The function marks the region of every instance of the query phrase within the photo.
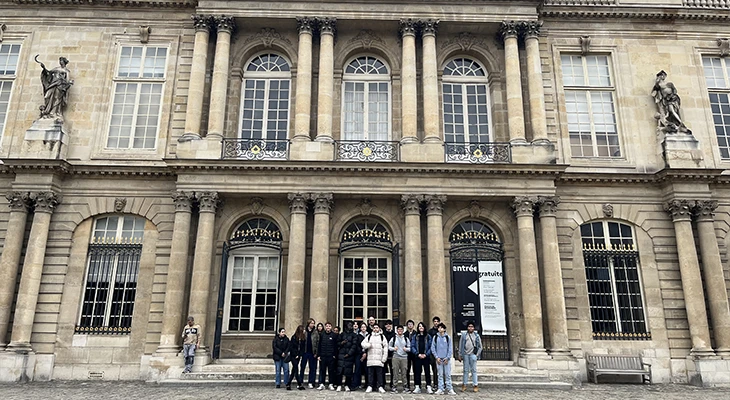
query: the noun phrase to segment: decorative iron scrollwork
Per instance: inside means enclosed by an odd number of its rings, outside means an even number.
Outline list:
[[[445,148],[446,162],[459,162],[479,164],[482,163],[511,163],[511,152],[509,143],[500,143],[484,142],[482,143],[445,143]]]
[[[252,246],[250,245],[269,247],[279,249],[281,248],[282,236],[280,229],[274,222],[264,218],[253,218],[242,223],[230,237],[231,246],[245,245]]]
[[[288,151],[289,143],[288,139],[279,139],[275,140],[269,139],[224,139],[222,158],[227,159],[264,160],[286,160],[288,157]]]
[[[399,142],[383,141],[336,141],[336,152],[338,161],[350,161],[373,162],[383,161],[390,162],[394,162],[399,160]]]
[[[372,247],[388,251],[392,251],[393,245],[391,235],[383,225],[376,221],[365,219],[351,224],[346,228],[341,241],[340,251],[343,251],[359,247]]]

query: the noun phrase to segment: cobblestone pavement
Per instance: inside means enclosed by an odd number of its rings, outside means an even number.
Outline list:
[[[233,385],[160,385],[152,383],[132,382],[53,382],[47,383],[12,384],[0,384],[0,399],[101,399],[105,400],[122,399],[153,399],[157,400],[170,399],[248,399],[262,400],[277,399],[366,399],[430,399],[435,397],[430,395],[364,393],[360,391],[349,394],[325,391],[310,390],[302,391],[269,388]],[[730,399],[730,388],[717,388],[705,389],[682,385],[600,385],[586,384],[582,387],[571,391],[522,389],[484,389],[479,393],[460,393],[455,396],[440,396],[440,398],[519,399],[560,400],[572,399],[579,400],[649,399],[666,400],[698,400],[710,399],[715,400]]]

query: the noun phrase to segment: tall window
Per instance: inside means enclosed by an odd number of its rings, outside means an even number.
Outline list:
[[[119,62],[115,77],[115,85],[112,112],[106,147],[117,149],[155,149],[158,133],[168,48],[163,47],[141,46],[122,46]]]
[[[573,157],[621,157],[621,153],[617,128],[614,103],[614,86],[611,76],[608,56],[594,55],[590,56],[570,55],[562,55],[561,58],[571,152]]]
[[[343,140],[363,140],[386,141],[390,139],[390,77],[388,69],[383,62],[373,56],[361,56],[349,63],[345,69],[343,77],[344,94],[343,99]]]
[[[88,252],[88,264],[84,287],[84,295],[79,322],[76,328],[77,333],[116,334],[124,334],[130,332],[138,279],[145,221],[144,217],[126,216],[110,216],[99,218],[94,222],[94,229]]]
[[[13,82],[16,76],[20,49],[20,44],[2,44],[0,47],[0,137],[2,136],[6,122]]]
[[[730,159],[730,63],[726,58],[714,57],[703,57],[703,64],[709,95],[717,139],[721,157],[723,159]]]
[[[289,121],[290,93],[290,82],[291,76],[289,63],[281,56],[274,54],[261,54],[249,62],[244,73],[243,90],[243,97],[241,107],[241,123],[240,138],[247,139],[286,140]]]
[[[447,63],[444,68],[443,81],[443,104],[445,141],[452,143],[479,143],[490,142],[488,90],[486,72],[476,61],[466,58],[457,58]]]
[[[608,221],[600,221],[581,225],[582,243],[590,306],[593,335],[594,339],[621,340],[637,340],[650,339],[645,317],[639,269],[638,252],[634,242],[632,229],[629,225]]]

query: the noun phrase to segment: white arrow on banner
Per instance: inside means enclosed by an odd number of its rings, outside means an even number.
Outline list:
[[[479,295],[478,289],[478,285],[479,281],[478,280],[472,283],[472,284],[468,286],[468,289],[472,290],[475,294]]]

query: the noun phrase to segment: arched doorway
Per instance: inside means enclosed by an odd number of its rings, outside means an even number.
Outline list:
[[[481,359],[492,360],[511,360],[507,315],[506,295],[503,266],[503,250],[502,243],[494,231],[484,223],[474,220],[467,220],[458,224],[449,235],[452,282],[453,326],[457,333],[466,329],[466,324],[472,320],[482,337],[483,347]]]
[[[399,319],[399,302],[398,289],[399,285],[398,244],[393,244],[391,235],[383,224],[373,219],[361,219],[349,224],[342,235],[339,251],[339,302],[338,319],[341,325],[348,321],[364,320],[373,315],[379,321],[391,319],[397,324]]]

